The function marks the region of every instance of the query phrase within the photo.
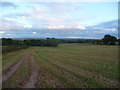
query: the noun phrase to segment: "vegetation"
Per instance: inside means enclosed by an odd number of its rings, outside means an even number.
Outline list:
[[[23,55],[26,57],[23,57],[24,61],[20,68],[17,71],[10,79],[3,84],[3,87],[6,88],[10,87],[12,88],[21,87],[24,83],[24,81],[28,80],[29,76],[30,78],[29,74],[31,71],[30,56],[33,56],[34,60],[38,66],[39,72],[38,78],[37,79],[36,88],[83,88],[117,88],[118,86],[118,61],[117,63],[118,57],[117,46],[96,45],[93,44],[75,43],[70,44],[66,43],[68,44],[60,44],[59,47],[55,48],[49,47],[33,47],[26,49]],[[17,51],[16,51],[12,54],[11,55],[7,54],[3,55],[4,61],[6,61],[10,63],[13,59],[17,58],[19,59],[20,58],[15,52],[19,52]],[[5,67],[7,65],[6,63]]]
[[[3,54],[9,52],[16,51],[21,49],[25,49],[29,47],[30,46],[44,46],[53,47],[57,47],[59,43],[59,41],[57,39],[53,38],[48,38],[44,40],[41,40],[35,39],[20,41],[22,40],[13,40],[9,38],[2,38],[2,52]]]
[[[31,50],[31,48],[29,48],[25,50],[21,50],[10,53],[8,53],[4,55],[3,56],[3,69],[2,69],[4,74],[5,72],[6,74],[7,69],[8,71],[10,67],[11,68],[12,65],[17,64],[17,62],[18,62],[22,59],[24,59],[23,63],[21,65],[18,69],[12,76],[10,79],[3,83],[3,87],[6,88],[21,88],[21,86],[25,80],[27,80],[29,76],[31,71],[30,66],[30,60],[29,62],[30,58],[29,56],[28,58],[28,54]]]
[[[115,46],[111,47],[105,46],[101,46],[86,44],[63,44],[56,48],[51,48],[45,47],[47,48],[41,47],[36,47],[36,54],[34,57],[37,64],[39,64],[40,69],[40,73],[44,74],[42,75],[44,76],[39,76],[39,83],[38,87],[41,87],[41,78],[43,78],[43,84],[42,82],[43,87],[49,87],[47,86],[53,87],[57,87],[57,85],[60,87],[77,87],[81,88],[86,87],[96,88],[107,87],[117,87],[118,71],[117,52],[117,47]]]
[[[20,46],[24,47],[29,46],[44,46],[53,47],[57,47],[59,43],[90,43],[102,45],[113,45],[120,44],[120,39],[116,40],[118,39],[114,36],[109,35],[105,35],[101,40],[89,39],[57,39],[53,38],[41,39],[37,39],[23,40],[25,41],[19,40],[13,40],[9,38],[2,38],[2,46],[18,46],[16,47]]]
[[[6,53],[19,50],[28,48],[28,46],[18,46],[20,47],[16,46],[5,46],[7,47],[2,47],[2,52],[3,54]]]
[[[113,36],[109,35],[105,35],[103,39],[102,38],[103,44],[108,45],[115,45],[117,40],[117,38]]]
[[[4,54],[3,53],[2,60],[2,66],[3,64],[2,68],[3,72],[6,70],[19,61],[20,56],[21,58],[22,53],[24,53],[24,50],[20,50],[12,52],[11,52]]]
[[[30,46],[44,46],[57,47],[59,43],[59,41],[57,39],[53,38],[49,38],[41,40],[37,39],[23,40],[25,41],[19,40],[13,40],[9,38],[8,39],[4,38],[2,38],[2,46],[25,46],[23,47]]]
[[[38,88],[59,88],[57,87],[64,88],[118,88],[118,55],[117,48],[118,50],[117,44],[120,44],[120,40],[113,36],[109,35],[105,35],[102,40],[96,40],[86,39],[88,40],[80,39],[57,39],[53,38],[41,39],[19,40],[13,40],[9,38],[8,39],[4,38],[2,38],[3,46],[2,45],[3,50],[2,52],[4,53],[2,57],[3,70],[3,74],[4,74],[9,71],[12,66],[17,65],[20,60],[22,60],[23,61],[13,74],[3,83],[3,87],[6,88],[18,88],[23,87],[26,83],[30,82],[31,75],[33,75],[34,80],[35,78],[36,73],[37,75],[35,87]],[[33,73],[33,71],[37,72],[33,74],[30,73]],[[53,47],[57,47],[57,48],[53,48]],[[36,69],[37,67],[37,71],[35,71]],[[59,43],[59,47],[56,46],[58,46]],[[5,53],[8,52],[10,53]]]

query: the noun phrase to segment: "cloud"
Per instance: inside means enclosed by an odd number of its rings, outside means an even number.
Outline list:
[[[16,22],[12,21],[4,20],[4,18],[2,22],[0,22],[0,30],[5,30],[3,31],[10,30],[23,30],[24,29],[23,25],[20,24]]]
[[[87,27],[87,29],[94,30],[100,31],[99,30],[107,32],[117,32],[118,28],[118,20],[113,20],[111,21],[105,22],[98,25],[92,26]]]
[[[37,34],[37,32],[32,32],[33,34]]]
[[[118,34],[115,23],[117,23],[117,20],[115,20],[111,21],[105,22],[95,26],[84,27],[80,25],[66,26],[68,25],[49,25],[45,27],[37,29],[33,27],[32,28],[28,28],[24,29],[24,33],[23,30],[20,30],[18,29],[15,31],[13,31],[13,29],[15,30],[14,28],[10,31],[11,30],[7,30],[4,34],[2,31],[3,35],[4,36],[8,37],[11,36],[11,38],[13,34],[13,37],[25,38],[26,36],[26,38],[31,37],[38,38],[49,37],[64,38],[88,38],[95,39],[102,38],[104,35],[109,34],[110,34],[117,37]],[[108,23],[110,27],[107,26],[106,28],[105,25],[107,25]],[[114,25],[114,28],[113,26],[111,25]],[[20,27],[19,27],[20,29],[22,28]],[[19,30],[18,32],[17,30],[18,30]],[[111,27],[112,26],[112,29]]]
[[[0,31],[0,35],[1,34],[5,33],[5,31]]]
[[[119,2],[119,0],[83,0],[85,1],[81,0],[33,0],[35,1],[31,0],[5,0],[3,1],[16,2]]]
[[[77,29],[84,30],[86,29],[86,28],[80,25],[74,27]]]
[[[11,7],[16,8],[18,6],[14,4],[15,3],[9,2],[1,2],[3,8],[4,7]]]
[[[116,31],[115,27],[114,29],[104,29],[107,31]]]
[[[11,36],[15,36],[17,34],[6,34],[4,35]]]
[[[24,3],[20,4],[16,3],[15,4],[19,5],[19,8],[15,9],[17,10],[11,11],[14,9],[6,9],[13,6],[5,6],[8,8],[4,8],[5,13],[4,11],[3,21],[1,23],[0,21],[0,25],[2,25],[2,29],[3,31],[4,29],[5,33],[2,32],[4,36],[8,36],[12,35],[12,34],[17,37],[33,37],[31,36],[38,37],[47,37],[45,36],[52,37],[71,37],[75,38],[80,37],[93,37],[100,38],[104,35],[106,34],[117,35],[117,21],[115,20],[102,23],[101,24],[92,26],[85,26],[88,25],[92,21],[96,20],[97,21],[94,17],[94,19],[88,14],[93,12],[87,12],[86,9],[87,7],[84,6],[84,4],[78,3],[64,3],[48,2],[44,3],[42,2],[40,3]],[[102,18],[104,19],[100,19],[106,21],[106,19]],[[102,22],[100,21],[98,19],[98,22]],[[91,5],[93,4],[90,4],[87,6]],[[91,20],[88,19],[90,18]],[[91,24],[93,25],[93,23]],[[82,7],[84,8],[81,8]]]
[[[32,25],[25,25],[24,28],[32,28]]]
[[[24,16],[20,16],[18,17],[14,17],[16,18],[10,17],[4,17],[2,18],[2,22],[0,22],[1,26],[0,25],[1,29],[2,30],[23,30],[27,29],[32,28],[32,26],[30,22],[29,21],[28,17]]]
[[[41,3],[34,5],[32,9],[25,11],[24,14],[26,15],[34,21],[36,21],[38,25],[39,24],[54,25],[69,24],[69,25],[73,24],[73,23],[76,24],[81,23],[77,21],[80,20],[80,22],[82,18],[80,19],[77,18],[72,15],[76,13],[76,12],[81,10],[78,3],[54,3],[56,2],[50,3],[50,2],[48,3],[42,3],[41,5]],[[72,23],[70,22],[72,21]]]
[[[52,29],[52,30],[56,29],[54,30],[59,29],[57,30],[66,29],[71,29],[69,30],[74,29],[85,30],[85,27],[84,27],[80,25],[73,26],[61,25],[48,25],[50,26],[46,26],[45,29]]]

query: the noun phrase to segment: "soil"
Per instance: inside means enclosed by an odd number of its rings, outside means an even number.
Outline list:
[[[23,86],[23,88],[35,88],[36,86],[38,75],[38,67],[36,63],[35,65],[35,62],[32,56],[31,57],[31,68],[32,70],[31,75],[29,79]]]
[[[23,60],[22,58],[19,62],[10,68],[9,67],[9,71],[5,72],[2,77],[2,82],[4,82],[15,73],[18,68],[19,68],[23,61]]]

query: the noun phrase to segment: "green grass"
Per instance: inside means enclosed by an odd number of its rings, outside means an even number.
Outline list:
[[[8,83],[4,83],[4,87],[21,87],[21,83],[22,83],[27,80],[28,77],[29,79],[29,73],[31,72],[30,65],[30,56],[28,56],[28,53],[33,53],[34,59],[36,63],[39,67],[38,66],[39,71],[39,75],[37,84],[37,88],[58,88],[56,87],[65,88],[117,88],[118,78],[118,46],[95,45],[89,44],[81,44],[74,43],[70,44],[60,44],[59,47],[33,47],[24,51],[21,50],[10,53],[3,56],[3,67],[6,68],[4,67],[8,68],[8,67],[16,62],[20,56],[22,52],[25,52],[25,57],[26,55],[25,61],[22,65],[17,71],[7,82]]]
[[[35,53],[38,54],[34,57],[38,57],[34,60],[36,60],[36,63],[38,63],[40,67],[43,71],[42,73],[44,73],[44,71],[46,71],[49,78],[50,78],[49,75],[52,74],[53,78],[57,78],[59,82],[60,82],[66,85],[64,86],[71,87],[90,87],[94,88],[115,87],[117,86],[118,74],[118,64],[117,59],[118,61],[117,54],[118,47],[116,46],[95,45],[85,44],[61,44],[60,46],[56,48],[48,47],[42,47],[36,48],[36,49]],[[49,85],[53,85],[52,83],[48,83]]]
[[[23,53],[26,55],[22,56],[24,60],[21,65],[18,69],[7,81],[3,83],[3,88],[22,88],[20,87],[25,84],[22,84],[26,82],[24,81],[27,81],[29,78],[31,71],[30,67],[31,65],[30,60],[30,56],[29,58],[27,54],[28,54],[27,50],[26,53]],[[21,51],[23,52],[18,52],[21,53],[26,51]],[[16,57],[18,58],[17,55]],[[16,52],[17,54],[17,51]]]
[[[10,66],[17,63],[20,59],[20,58],[24,52],[26,50],[19,50],[19,51],[8,53],[2,56],[2,68],[3,72],[9,68],[10,68]]]

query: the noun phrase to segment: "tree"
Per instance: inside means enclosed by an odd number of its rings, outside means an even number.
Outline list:
[[[102,45],[103,43],[103,41],[101,40],[93,40],[93,44],[97,44]]]
[[[118,44],[119,46],[120,44],[120,39],[117,40]]]
[[[53,38],[47,38],[46,43],[47,41],[46,45],[47,43],[47,46],[52,47],[57,47],[59,43],[59,41],[57,39]]]
[[[31,46],[32,42],[29,40],[24,40],[24,42],[27,46]]]
[[[2,38],[2,45],[4,46],[8,46],[13,44],[13,40],[9,38]]]
[[[109,35],[105,35],[103,39],[102,38],[103,44],[108,45],[115,45],[117,40],[117,38],[113,36]]]

